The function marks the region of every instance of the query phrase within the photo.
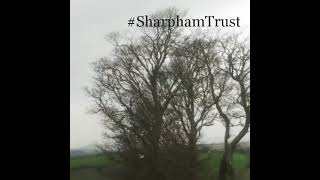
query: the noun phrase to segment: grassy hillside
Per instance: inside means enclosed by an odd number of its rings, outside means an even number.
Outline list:
[[[208,152],[210,153],[203,154],[200,156],[201,166],[199,171],[200,171],[201,180],[210,180],[215,179],[219,176],[218,175],[220,163],[222,157],[222,153],[220,152]],[[247,154],[236,152],[234,155],[233,160],[233,164],[236,174],[239,179],[240,180],[249,180],[250,166],[250,160]]]
[[[70,169],[72,170],[81,169],[96,168],[100,168],[104,167],[112,162],[111,161],[111,160],[105,156],[103,155],[99,155],[99,154],[97,155],[90,155],[78,157],[72,158],[70,161]]]
[[[84,168],[86,169],[82,169],[72,170],[70,172],[70,180],[108,180],[107,177],[103,176],[103,174],[99,169],[95,168]]]
[[[107,157],[103,155],[90,155],[88,156],[78,157],[70,160],[70,180],[118,180],[118,178],[110,178],[113,177],[109,174],[116,174],[113,172],[117,165],[111,160]],[[219,166],[222,155],[222,153],[220,152],[211,151],[211,152],[201,154],[199,158],[201,163],[199,169],[200,175],[199,180],[209,180],[216,179],[218,175]],[[237,152],[234,155],[234,165],[235,171],[239,180],[250,180],[249,174],[250,170],[249,163],[249,158],[247,154]]]

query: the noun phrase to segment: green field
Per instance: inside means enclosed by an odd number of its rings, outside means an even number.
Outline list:
[[[74,170],[79,169],[97,168],[102,168],[111,163],[111,160],[105,156],[100,154],[98,155],[91,155],[74,158],[70,160],[70,169]]]
[[[98,155],[100,154],[96,155],[91,155],[79,157],[74,158],[70,159],[70,180],[109,180],[110,178],[108,175],[108,170],[110,166],[113,166],[114,162],[112,162],[109,158],[104,155]]]
[[[109,171],[115,171],[116,164],[110,159],[103,155],[92,155],[70,159],[70,180],[114,180],[113,176],[115,173]],[[200,158],[201,166],[199,167],[200,175],[200,180],[211,180],[217,178],[219,166],[222,154],[221,152],[208,152],[210,153],[201,154],[199,158]],[[249,180],[250,178],[249,174],[250,170],[249,163],[249,159],[248,155],[241,153],[235,153],[233,158],[235,159],[233,161],[236,174],[239,180]]]
[[[201,163],[200,171],[201,176],[201,180],[207,180],[217,179],[220,163],[222,157],[222,153],[220,152],[210,152],[206,154],[202,154],[200,157]],[[250,166],[250,160],[248,156],[248,155],[241,153],[235,152],[233,158],[233,164],[235,171],[236,174],[239,180],[249,180]]]

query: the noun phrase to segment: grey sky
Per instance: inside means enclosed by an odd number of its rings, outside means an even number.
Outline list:
[[[128,27],[127,23],[129,18],[152,13],[157,10],[166,8],[170,6],[174,6],[180,9],[188,10],[188,16],[196,18],[201,18],[205,16],[214,16],[218,18],[233,18],[240,17],[240,25],[249,29],[249,8],[250,10],[249,0],[156,0],[71,0],[70,27],[70,97],[70,147],[75,148],[99,142],[101,136],[102,130],[96,117],[86,113],[89,105],[89,100],[84,94],[83,87],[90,85],[91,68],[89,64],[102,56],[107,56],[110,52],[111,48],[104,38],[107,33],[114,31],[120,31],[133,30],[138,27],[132,28]],[[225,130],[219,125],[205,129],[204,128],[202,141],[206,142],[221,141]],[[245,139],[249,139],[248,135]]]

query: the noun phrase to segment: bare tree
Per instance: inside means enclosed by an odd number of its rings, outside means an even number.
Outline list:
[[[234,171],[232,165],[232,160],[233,154],[240,140],[246,135],[249,130],[250,124],[250,50],[248,44],[244,41],[239,41],[239,35],[233,35],[226,38],[219,39],[214,47],[202,49],[205,59],[209,76],[209,80],[211,89],[211,93],[215,103],[216,108],[225,126],[224,145],[224,153],[221,162],[219,176],[221,180],[225,180],[229,178],[234,179]],[[230,129],[235,126],[241,126],[242,128],[240,132],[230,141]]]
[[[208,39],[204,36],[193,38],[193,36],[182,36],[181,29],[165,25],[160,27],[146,28],[141,28],[136,37],[125,38],[116,33],[112,33],[107,37],[114,47],[112,56],[105,58],[101,58],[93,64],[95,75],[93,79],[94,84],[92,88],[87,90],[87,94],[93,99],[94,105],[92,112],[100,116],[105,127],[112,132],[107,136],[113,140],[113,151],[117,151],[130,166],[133,174],[141,172],[141,176],[137,175],[135,179],[156,179],[160,180],[179,179],[197,179],[197,144],[203,127],[212,125],[214,120],[218,117],[224,124],[226,129],[225,134],[225,149],[220,168],[220,180],[226,180],[227,176],[233,177],[232,156],[237,145],[249,130],[250,122],[250,51],[246,43],[238,41],[236,36],[225,38]],[[152,18],[172,18],[182,13],[173,7],[169,9],[155,13]],[[230,131],[232,127],[238,125],[242,127],[240,133],[230,141]],[[106,146],[101,146],[102,150],[111,148]]]
[[[181,88],[179,92],[171,102],[171,106],[173,109],[176,116],[180,121],[181,127],[187,138],[187,144],[189,152],[190,165],[188,171],[190,179],[197,179],[197,163],[198,159],[197,148],[197,143],[200,137],[201,129],[205,126],[211,126],[215,117],[213,110],[214,101],[210,97],[210,89],[207,72],[205,70],[206,65],[201,57],[202,53],[200,41],[196,40],[186,39],[179,48],[175,51],[174,62],[175,72],[177,73],[181,83]]]
[[[174,27],[143,28],[138,39],[133,38],[124,40],[114,33],[109,36],[109,40],[113,43],[114,49],[112,58],[102,58],[94,64],[95,77],[94,78],[94,87],[86,91],[95,102],[94,113],[98,113],[102,118],[107,128],[111,130],[117,145],[123,150],[127,150],[134,153],[136,159],[138,154],[143,154],[149,165],[151,175],[155,178],[161,179],[165,178],[159,167],[161,136],[165,122],[164,116],[171,101],[179,89],[181,83],[178,77],[174,76],[170,76],[171,68],[169,61],[171,55],[174,49],[174,45],[179,41],[180,31]],[[164,11],[160,11],[152,16],[167,18],[173,16],[179,13],[177,9],[171,8]]]

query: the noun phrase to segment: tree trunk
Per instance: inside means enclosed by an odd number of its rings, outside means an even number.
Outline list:
[[[232,146],[231,147],[228,140],[230,136],[230,122],[228,118],[224,118],[226,119],[226,128],[224,140],[224,152],[223,156],[221,160],[219,172],[219,180],[234,180],[234,173],[232,165],[232,161],[233,155],[234,150]]]
[[[220,164],[219,175],[219,180],[235,180],[234,169],[233,171],[232,162],[232,153],[228,152],[226,153],[224,153],[223,157]]]
[[[160,160],[161,162],[160,155],[160,151],[159,142],[161,130],[162,123],[163,121],[160,111],[160,106],[156,103],[158,103],[156,98],[155,112],[154,110],[155,118],[155,122],[154,126],[152,130],[152,153],[153,173],[154,179],[159,180],[165,180],[165,176],[162,172],[160,168]]]
[[[196,140],[193,138],[191,138],[191,141],[189,145],[190,151],[190,164],[189,169],[190,167],[189,174],[190,174],[189,176],[190,178],[188,179],[192,180],[196,180],[197,176],[196,177],[197,172],[197,168],[196,170],[197,164],[197,155],[196,144]]]

